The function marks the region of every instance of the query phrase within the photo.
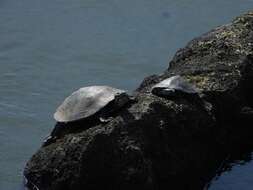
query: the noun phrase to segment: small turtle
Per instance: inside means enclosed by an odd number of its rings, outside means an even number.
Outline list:
[[[109,86],[89,86],[87,87],[81,88],[73,93],[68,97],[64,101],[57,109],[54,115],[55,120],[59,122],[71,122],[83,119],[88,118],[97,114],[99,118],[105,118],[113,112],[117,110],[123,106],[129,101],[129,97],[124,90],[113,88]],[[103,120],[105,119],[100,119]]]
[[[152,91],[151,92],[155,95],[163,97],[175,97],[180,94],[194,94],[194,95],[198,94],[198,90],[193,85],[189,83],[180,76],[178,75],[171,77],[164,80],[157,84],[152,87]]]

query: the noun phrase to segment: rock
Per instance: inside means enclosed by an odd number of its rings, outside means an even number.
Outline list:
[[[107,123],[89,123],[90,128],[84,128],[88,123],[82,122],[76,124],[75,130],[70,129],[54,142],[39,149],[27,163],[24,173],[28,181],[28,186],[32,189],[34,185],[40,189],[47,190],[79,190],[84,189],[88,190],[101,189],[121,190],[134,189],[155,190],[166,189],[199,190],[203,188],[226,157],[235,151],[243,149],[252,144],[253,131],[248,121],[252,121],[253,93],[253,66],[252,62],[253,38],[253,11],[237,18],[230,24],[219,27],[193,40],[184,48],[179,50],[171,62],[169,69],[159,76],[154,75],[145,79],[135,93],[135,101],[117,112],[114,118]],[[156,96],[151,93],[152,88],[156,83],[175,75],[183,76],[186,80],[202,91],[201,98],[195,101],[180,97],[172,100]]]

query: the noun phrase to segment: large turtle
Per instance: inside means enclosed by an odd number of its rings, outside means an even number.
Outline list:
[[[48,137],[44,141],[44,145],[48,144],[63,134],[74,130],[80,126],[80,122],[85,121],[81,126],[85,125],[85,128],[89,128],[91,126],[95,123],[100,122],[105,122],[110,121],[111,116],[117,111],[129,102],[130,98],[127,93],[123,90],[114,88],[109,86],[87,86],[89,87],[84,87],[74,92],[68,97],[64,101],[57,109],[55,113],[54,112],[54,117],[57,122],[54,129]]]
[[[57,109],[54,115],[55,120],[59,122],[71,122],[83,119],[88,118],[97,114],[98,117],[103,118],[110,115],[113,112],[119,109],[129,101],[129,97],[124,90],[117,89],[109,86],[89,86],[87,87],[81,88],[73,93],[68,97],[64,101]]]
[[[196,87],[188,82],[179,75],[177,75],[166,79],[157,84],[153,86],[151,92],[155,95],[163,97],[173,97],[184,94],[196,95],[199,93]]]

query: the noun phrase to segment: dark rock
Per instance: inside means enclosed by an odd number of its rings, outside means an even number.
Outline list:
[[[119,111],[109,123],[95,123],[88,127],[85,122],[78,123],[74,130],[67,130],[52,143],[42,147],[33,156],[27,164],[24,173],[28,181],[28,185],[31,189],[35,186],[43,190],[78,190],[109,189],[113,190],[138,189],[156,190],[165,189],[195,190],[202,189],[226,157],[235,151],[244,149],[244,147],[252,145],[253,129],[248,122],[252,121],[253,93],[253,65],[252,61],[253,35],[253,13],[250,12],[237,18],[230,24],[219,27],[190,42],[186,47],[178,51],[170,64],[170,68],[159,76],[154,75],[145,79],[135,93],[135,102]],[[181,75],[201,90],[201,98],[194,100],[183,97],[169,99],[155,96],[150,92],[153,85],[173,75]]]

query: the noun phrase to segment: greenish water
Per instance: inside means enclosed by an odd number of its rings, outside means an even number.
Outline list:
[[[160,73],[168,67],[168,63],[178,48],[183,47],[191,39],[219,25],[229,22],[233,17],[253,8],[253,0],[173,0],[159,0],[155,1],[147,0],[109,0],[105,1],[97,0],[0,0],[0,167],[0,189],[7,190],[20,189],[22,178],[22,171],[25,163],[39,147],[42,140],[51,130],[54,124],[52,116],[56,108],[63,99],[73,91],[80,87],[95,84],[106,84],[132,91],[137,87],[145,76],[156,73]],[[253,188],[253,182],[244,181],[239,175],[245,175],[253,180],[253,174],[249,171],[253,168],[252,164],[241,167],[235,168],[243,172],[230,172],[232,177],[220,178],[219,183],[214,184],[212,190],[218,190],[230,183],[242,180],[237,187],[246,190]]]

